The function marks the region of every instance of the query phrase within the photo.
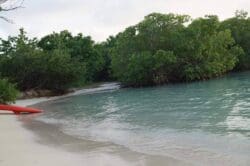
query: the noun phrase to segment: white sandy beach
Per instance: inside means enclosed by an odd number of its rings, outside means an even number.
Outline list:
[[[21,115],[17,115],[0,111],[0,166],[58,166],[56,165],[65,166],[119,166],[153,166],[155,165],[160,166],[177,165],[181,166],[188,165],[195,165],[193,162],[192,164],[164,156],[154,156],[138,153],[125,148],[117,147],[118,151],[109,151],[109,149],[104,146],[99,147],[99,142],[79,140],[69,138],[65,138],[64,134],[58,134],[56,128],[55,130],[50,127],[39,124],[32,129],[28,128],[24,124],[28,121],[30,116]],[[23,100],[17,101],[16,105],[27,106],[47,101],[59,98],[58,97],[53,97],[51,98],[43,98]],[[246,163],[240,164],[236,164],[231,160],[225,160],[221,159],[212,164],[213,165],[221,165],[217,163],[226,163],[223,165],[247,165]],[[95,92],[95,90],[101,90],[104,88],[96,88],[94,89],[89,89],[81,90],[75,93],[67,95],[66,97],[83,93]],[[45,136],[46,132],[55,134],[57,138],[53,140],[60,143],[56,145],[47,142],[53,137],[47,137]],[[63,137],[68,141],[61,141]],[[235,163],[242,163],[240,159]],[[70,149],[64,147],[72,147],[71,151]],[[93,150],[93,145],[97,148]],[[212,165],[210,163],[204,164],[206,165]],[[35,114],[34,116],[39,116],[39,114]],[[205,155],[203,159],[207,160]],[[45,141],[41,141],[45,137]],[[82,149],[79,153],[78,149]],[[65,96],[61,96],[60,98]]]
[[[68,151],[65,149],[57,147],[39,143],[39,139],[37,135],[33,132],[25,128],[20,120],[22,115],[17,115],[7,112],[0,111],[0,166],[53,166],[57,165],[64,166],[90,166],[88,165],[97,166],[137,166],[152,165],[152,160],[154,163],[154,159],[149,161],[142,156],[136,156],[135,158],[132,153],[133,159],[125,159],[123,156],[112,153],[108,153],[104,151],[98,151],[82,153],[72,152]],[[111,88],[115,88],[118,86],[115,84],[110,84],[107,86],[104,84],[96,88],[88,89],[83,89],[70,94],[64,96],[47,98],[46,97],[40,98],[22,100],[18,100],[15,105],[23,106],[27,106],[37,104],[43,102],[60,98],[65,97],[76,95],[84,93],[90,93]],[[175,160],[164,158],[163,162],[161,158],[159,165],[165,165],[167,161],[171,166],[174,162],[177,164]],[[109,85],[115,85],[113,87]],[[74,145],[74,142],[70,143]],[[88,152],[88,148],[86,147],[86,148]]]
[[[130,163],[125,161],[119,157],[114,155],[98,153],[92,154],[88,154],[84,155],[65,151],[56,148],[43,145],[36,142],[36,136],[30,131],[29,131],[22,126],[21,122],[17,120],[17,115],[12,114],[8,114],[1,112],[0,117],[0,165],[3,166],[53,166],[57,165],[64,166],[72,166],[70,165],[79,166],[86,166],[90,165],[95,166],[113,166],[138,165],[142,165],[139,163]],[[37,103],[43,101],[48,100],[45,98],[36,99],[19,101],[16,104],[24,106]]]
[[[21,119],[25,119],[26,115],[17,115],[7,112],[0,112],[0,166],[58,166],[56,165],[65,166],[114,166],[150,166],[155,164],[159,166],[172,165],[182,165],[184,163],[168,157],[152,156],[147,156],[133,152],[128,149],[124,150],[118,153],[111,153],[107,150],[90,150],[86,141],[80,142],[81,146],[84,150],[84,152],[70,151],[61,147],[64,146],[64,142],[56,146],[51,146],[51,144],[43,143],[39,142],[40,136],[35,133],[34,130],[30,130],[23,126],[24,124]],[[47,98],[46,97],[33,99],[21,100],[17,101],[15,105],[24,106],[28,106],[51,100],[86,93],[92,93],[103,90],[119,88],[119,86],[115,82],[110,84],[103,84],[97,87],[88,89],[83,89],[64,96]],[[70,140],[70,144],[75,147],[79,147],[79,141]],[[64,136],[58,135],[56,136],[61,137],[56,141],[60,142],[60,138]],[[46,126],[41,126],[40,129],[44,127],[46,130]],[[99,144],[94,142],[94,146],[96,144]],[[33,115],[38,117],[39,115]],[[53,132],[52,130],[47,132]]]
[[[121,156],[110,153],[100,152],[80,153],[74,152],[76,153],[66,151],[61,148],[57,148],[53,146],[47,146],[36,142],[36,136],[30,131],[24,128],[21,123],[17,118],[16,115],[8,114],[0,114],[0,166],[58,166],[56,165],[65,166],[129,166],[137,166],[152,165],[156,164],[160,166],[171,165],[182,165],[174,160],[170,159],[163,160],[158,158],[155,160],[148,161],[143,158],[139,157],[138,160],[128,160],[121,157]]]

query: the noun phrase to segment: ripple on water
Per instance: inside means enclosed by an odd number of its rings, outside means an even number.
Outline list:
[[[225,165],[225,163],[239,165],[248,165],[245,163],[250,163],[249,159],[250,153],[250,82],[249,72],[246,73],[234,74],[219,79],[203,82],[199,82],[187,84],[180,84],[151,88],[129,89],[112,89],[104,91],[101,93],[92,93],[76,96],[59,101],[52,102],[48,106],[52,110],[45,113],[40,119],[52,123],[61,123],[64,131],[70,134],[86,139],[111,142],[117,144],[122,145],[136,151],[151,154],[171,156],[184,160],[194,162],[198,162],[220,165]]]

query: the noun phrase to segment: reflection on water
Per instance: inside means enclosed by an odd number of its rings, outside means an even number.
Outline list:
[[[232,131],[244,133],[249,137],[250,137],[250,111],[249,113],[250,106],[250,102],[246,102],[246,101],[239,100],[233,107],[226,120],[225,123],[227,125],[228,131]]]
[[[66,133],[75,135],[82,138],[100,141],[107,141],[127,147],[133,150],[149,154],[172,156],[186,161],[197,162],[206,162],[212,164],[225,163],[245,165],[250,162],[250,83],[249,71],[244,73],[232,74],[225,77],[210,81],[185,84],[169,85],[160,87],[133,89],[116,89],[111,88],[100,93],[93,93],[81,95],[55,101],[49,104],[50,111],[48,111],[39,119],[49,123],[60,123]]]

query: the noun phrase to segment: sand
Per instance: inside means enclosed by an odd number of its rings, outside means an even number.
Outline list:
[[[1,112],[0,110],[0,166],[58,166],[56,165],[65,166],[134,166],[159,165],[157,166],[166,165],[183,165],[183,163],[171,158],[155,156],[146,157],[145,155],[136,153],[124,148],[116,147],[119,152],[112,150],[113,149],[112,145],[107,146],[100,145],[99,143],[92,141],[85,141],[76,139],[65,135],[55,128],[40,124],[34,123],[32,129],[25,128],[25,122],[28,118],[23,115],[15,115],[11,113]],[[54,99],[55,98],[40,98],[38,99],[33,99],[17,101],[16,105],[26,106]],[[53,139],[54,138],[49,135],[57,133],[57,137]],[[92,148],[97,147],[99,148]]]
[[[22,123],[18,120],[18,116],[10,113],[6,113],[0,112],[0,165],[3,166],[53,166],[57,165],[64,166],[86,166],[90,165],[95,166],[113,166],[134,165],[138,165],[138,163],[130,163],[121,159],[117,156],[100,153],[93,153],[95,154],[88,153],[84,154],[80,153],[76,153],[65,151],[59,148],[47,146],[43,144],[39,144],[35,135],[30,131],[22,127]],[[47,100],[45,98],[36,99],[19,101],[16,104],[24,106]]]

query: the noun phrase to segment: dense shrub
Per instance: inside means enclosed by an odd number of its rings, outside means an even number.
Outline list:
[[[83,81],[87,81],[86,74],[87,63],[84,61],[80,61],[79,58],[72,57],[70,54],[70,50],[65,48],[57,48],[49,50],[44,50],[38,47],[37,40],[35,39],[28,39],[25,34],[25,32],[21,29],[19,36],[15,37],[11,37],[7,40],[2,40],[0,48],[0,69],[1,75],[7,78],[12,82],[16,83],[18,88],[21,90],[40,89],[47,89],[57,91],[62,91],[67,89],[73,84],[79,80]]]
[[[244,54],[243,55],[239,57],[239,62],[236,67],[236,70],[249,70],[250,68],[250,18],[248,17],[248,13],[244,11],[236,11],[235,16],[235,17],[222,21],[221,25],[221,29],[230,29],[230,30],[232,33],[232,35],[238,45],[244,50]]]
[[[0,79],[0,104],[12,103],[15,102],[16,98],[18,94],[18,92],[15,87],[16,86],[8,82],[8,80],[4,79]]]
[[[156,85],[171,82],[202,80],[208,79],[219,76],[234,69],[234,68],[244,53],[242,49],[236,44],[234,39],[231,35],[230,29],[220,29],[220,23],[217,16],[207,16],[204,18],[199,18],[192,21],[189,25],[185,26],[189,21],[189,17],[184,15],[162,14],[154,13],[147,16],[143,21],[136,25],[128,28],[123,32],[117,35],[115,45],[112,52],[112,66],[113,72],[117,79],[128,85],[137,86]]]
[[[10,37],[6,40],[0,40],[0,72],[3,77],[16,84],[20,90],[39,89],[47,89],[61,91],[73,86],[77,86],[92,82],[112,80],[118,80],[125,84],[133,86],[140,86],[157,85],[172,82],[179,82],[200,80],[204,80],[220,76],[233,70],[250,70],[250,19],[245,11],[237,11],[235,17],[220,22],[217,16],[213,15],[209,15],[202,18],[191,20],[190,16],[183,15],[152,13],[136,25],[129,27],[114,37],[110,37],[104,42],[100,43],[96,43],[88,36],[84,36],[81,34],[74,36],[69,32],[65,30],[58,33],[53,33],[45,36],[38,40],[35,38],[29,39],[23,29],[20,30],[20,34],[15,37]]]

